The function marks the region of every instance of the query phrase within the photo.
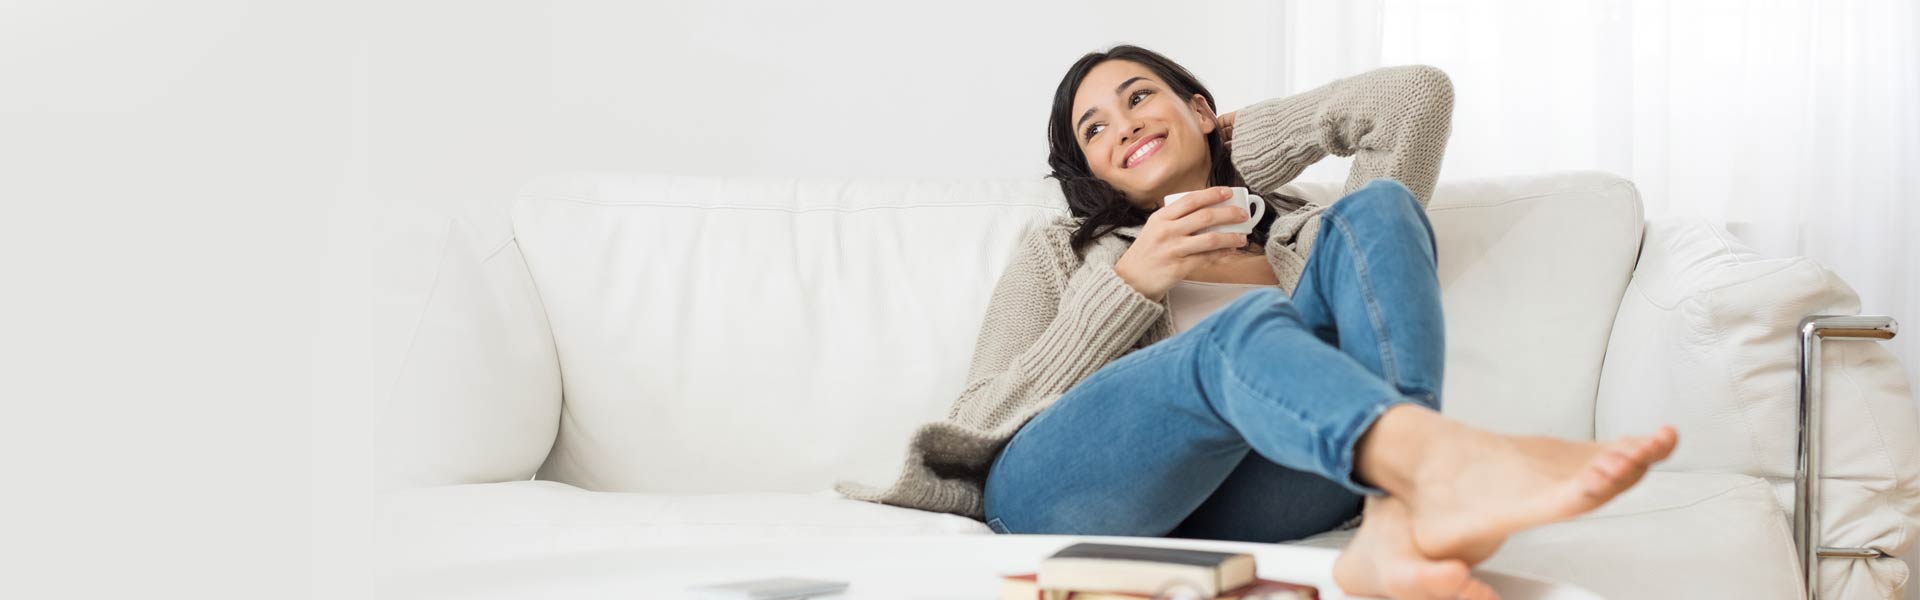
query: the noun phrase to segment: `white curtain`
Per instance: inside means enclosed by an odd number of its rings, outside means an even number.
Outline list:
[[[1808,256],[1837,271],[1861,296],[1863,314],[1889,314],[1908,326],[1891,347],[1908,368],[1910,380],[1920,385],[1920,200],[1920,4],[1909,0],[1843,1],[1563,0],[1327,1],[1302,0],[1267,6],[1273,26],[1262,98],[1303,90],[1335,78],[1382,65],[1425,63],[1447,70],[1457,87],[1454,128],[1442,175],[1446,179],[1569,169],[1603,169],[1633,180],[1645,198],[1649,217],[1686,215],[1713,219],[1759,250],[1773,256]],[[1346,165],[1322,163],[1302,177],[1338,180]]]

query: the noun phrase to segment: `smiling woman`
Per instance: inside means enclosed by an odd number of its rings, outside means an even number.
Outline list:
[[[1071,66],[1055,92],[1048,127],[1050,177],[1059,181],[1073,215],[1083,219],[1071,242],[1077,254],[1091,241],[1117,227],[1143,224],[1164,195],[1212,186],[1247,186],[1228,157],[1230,121],[1215,112],[1214,97],[1186,68],[1151,50],[1122,44],[1107,51],[1087,54]],[[1252,248],[1264,247],[1277,212],[1270,209],[1247,237]],[[1306,201],[1268,191],[1262,194],[1292,210],[1301,207]]]

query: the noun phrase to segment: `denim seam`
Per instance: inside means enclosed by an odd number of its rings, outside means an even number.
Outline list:
[[[1378,344],[1383,368],[1389,384],[1396,390],[1403,389],[1397,366],[1397,362],[1389,342],[1392,338],[1378,304],[1368,273],[1369,267],[1359,250],[1349,223],[1342,214],[1331,213],[1326,216],[1342,233],[1342,243],[1346,244],[1358,271],[1357,286],[1366,304],[1369,319],[1379,340]]]
[[[1202,341],[1214,352],[1216,363],[1220,363],[1226,353],[1220,347],[1214,337],[1220,327],[1219,322],[1226,318],[1223,314],[1231,305],[1221,308],[1183,335],[1193,336]],[[1231,422],[1226,419],[1212,401],[1206,399],[1204,387],[1197,384],[1204,374],[1199,372],[1199,364],[1201,360],[1199,342],[1196,341],[1194,350],[1190,359],[1197,389],[1203,398],[1202,404],[1214,418],[1231,426]],[[1260,293],[1262,289],[1250,293]],[[1235,304],[1241,300],[1236,299]]]
[[[1312,432],[1316,439],[1324,439],[1326,431],[1307,419],[1299,413],[1288,408],[1285,403],[1275,402],[1276,411],[1303,425]],[[1234,374],[1230,368],[1221,368],[1222,372],[1228,381],[1258,395],[1265,395],[1264,391],[1255,388]],[[1226,352],[1215,343],[1212,339],[1206,340],[1218,357],[1225,358]],[[1233,423],[1222,417],[1222,421],[1232,427]],[[1245,432],[1239,432],[1235,429],[1245,441],[1246,437]],[[1218,415],[1219,409],[1214,406],[1214,412]],[[1206,403],[1212,408],[1212,402]]]
[[[1004,519],[1000,517],[994,517],[989,520],[987,524],[992,531],[999,534],[1011,534],[1011,528],[1006,525]]]
[[[1361,484],[1355,477],[1358,466],[1354,463],[1356,446],[1360,436],[1356,435],[1339,449],[1339,465],[1320,464],[1321,469],[1332,472],[1334,467],[1344,466],[1344,471],[1329,479],[1353,492],[1364,495],[1386,495],[1385,490]],[[1287,409],[1283,403],[1277,403],[1277,411],[1305,425],[1312,433],[1316,442],[1326,440],[1329,436],[1328,431],[1303,418],[1296,412]],[[1370,424],[1392,406],[1413,401],[1396,393],[1391,399],[1372,408],[1367,416],[1363,417],[1361,424]],[[1229,382],[1256,393],[1260,392],[1228,370],[1223,370]],[[1313,459],[1320,463],[1324,458],[1316,454]],[[1217,349],[1215,353],[1224,354]],[[1325,473],[1316,473],[1325,477]]]
[[[1366,431],[1389,409],[1403,403],[1418,403],[1401,395],[1396,395],[1393,399],[1375,406],[1356,426],[1358,430],[1353,437],[1351,443],[1341,450],[1343,463],[1348,465],[1348,472],[1343,474],[1345,481],[1339,483],[1350,485],[1354,491],[1370,495],[1388,495],[1384,489],[1361,484],[1357,478],[1357,446]]]

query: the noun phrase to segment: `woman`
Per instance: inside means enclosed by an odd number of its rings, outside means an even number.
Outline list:
[[[1162,536],[1279,542],[1313,535],[1365,517],[1335,566],[1335,580],[1347,593],[1401,597],[1491,597],[1492,591],[1468,573],[1515,531],[1585,513],[1631,486],[1678,443],[1673,429],[1604,443],[1496,435],[1439,415],[1444,339],[1432,228],[1425,214],[1450,131],[1452,87],[1443,71],[1420,65],[1378,69],[1219,116],[1210,93],[1185,69],[1152,51],[1124,45],[1076,61],[1056,91],[1049,127],[1050,163],[1072,213],[1029,234],[994,290],[965,388],[946,418],[916,430],[901,477],[885,490],[844,482],[835,487],[849,498],[971,516],[1000,533]],[[1342,198],[1324,207],[1274,192],[1328,153],[1356,158]],[[1214,225],[1246,221],[1246,209],[1226,204],[1227,186],[1246,186],[1269,201],[1269,209],[1250,235],[1198,232]],[[1182,201],[1162,207],[1164,195],[1191,191]]]

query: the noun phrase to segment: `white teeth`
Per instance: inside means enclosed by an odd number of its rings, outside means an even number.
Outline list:
[[[1165,138],[1158,138],[1147,143],[1130,155],[1126,162],[1126,167],[1131,167],[1148,153],[1159,147],[1163,142]]]

